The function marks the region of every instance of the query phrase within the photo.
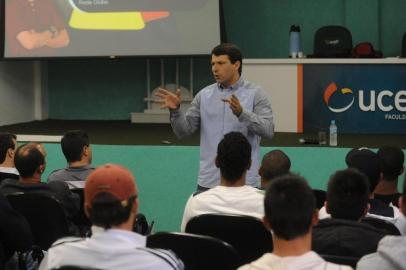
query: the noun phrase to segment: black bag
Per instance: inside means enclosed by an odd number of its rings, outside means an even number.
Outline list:
[[[315,34],[314,39],[314,53],[312,57],[317,58],[350,58],[352,54],[353,43],[352,42],[352,36],[349,30],[342,26],[325,26],[318,29]]]

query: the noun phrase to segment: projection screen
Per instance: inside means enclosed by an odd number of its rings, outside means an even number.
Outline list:
[[[220,43],[219,8],[219,0],[5,0],[4,25],[5,29],[4,48],[4,58],[69,57],[126,56],[207,55],[214,46]]]

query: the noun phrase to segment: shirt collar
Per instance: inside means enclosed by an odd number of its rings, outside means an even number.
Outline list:
[[[228,89],[233,90],[237,89],[241,86],[243,85],[244,80],[241,75],[240,77],[234,84],[229,87],[226,88],[219,83],[217,83],[219,89]]]
[[[19,173],[16,168],[6,167],[0,167],[0,172],[13,174],[18,175],[19,175]]]

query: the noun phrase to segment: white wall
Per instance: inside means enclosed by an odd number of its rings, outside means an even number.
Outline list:
[[[0,126],[31,121],[38,120],[43,118],[42,111],[42,99],[40,65],[38,62],[26,61],[2,61],[0,64]]]
[[[276,65],[270,64],[262,64],[254,60],[252,61],[243,61],[243,77],[246,79],[263,87],[267,94],[272,106],[275,127],[275,131],[280,132],[297,132],[297,64],[280,64]]]

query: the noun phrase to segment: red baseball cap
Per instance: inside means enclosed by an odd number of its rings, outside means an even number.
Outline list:
[[[96,195],[102,193],[108,193],[114,196],[120,201],[126,201],[132,196],[137,196],[135,183],[135,179],[131,172],[127,169],[119,165],[113,164],[106,164],[101,166],[96,169],[87,177],[84,190],[85,206],[86,204],[89,208],[92,204],[92,202]]]

